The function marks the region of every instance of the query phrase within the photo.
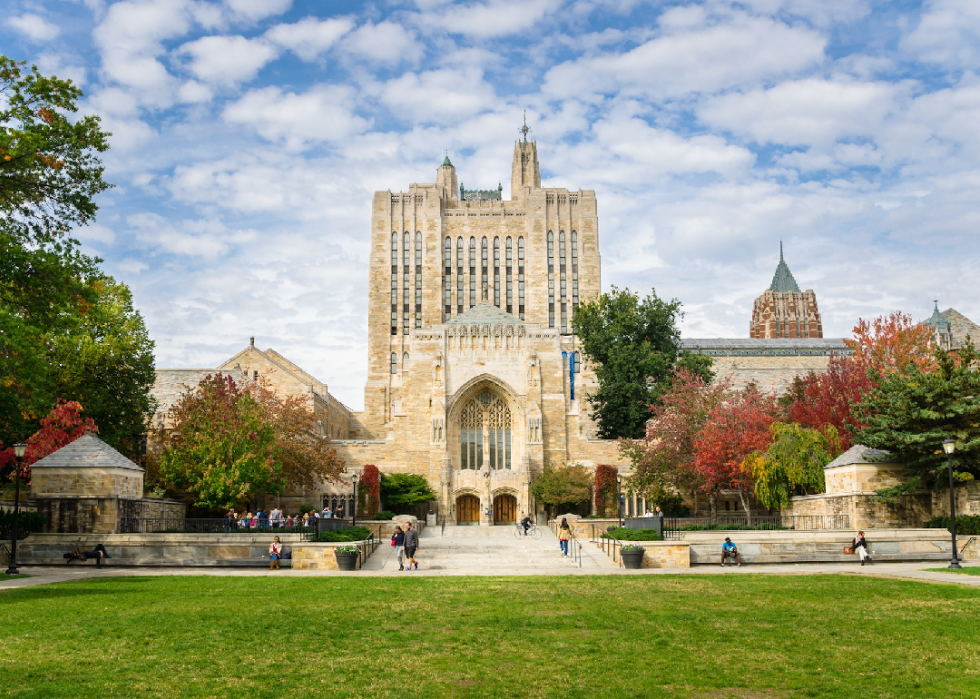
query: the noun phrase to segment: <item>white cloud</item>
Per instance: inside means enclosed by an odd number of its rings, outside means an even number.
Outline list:
[[[312,142],[345,140],[352,134],[362,132],[369,122],[353,113],[353,92],[350,88],[335,86],[319,86],[304,93],[283,93],[277,86],[252,90],[224,110],[223,117],[226,122],[250,126],[264,138],[274,142],[283,142],[292,150]]]
[[[313,17],[309,17],[292,24],[280,24],[273,27],[266,32],[265,37],[268,41],[293,51],[304,61],[312,61],[333,46],[345,34],[350,31],[354,24],[352,20],[347,18],[329,19],[321,21]]]
[[[7,19],[7,23],[15,29],[35,42],[44,42],[49,41],[58,36],[60,32],[60,28],[56,25],[35,14],[28,13],[17,16],[12,16]]]
[[[233,231],[228,229],[223,222],[212,220],[194,220],[172,221],[151,213],[131,215],[127,219],[127,223],[136,230],[136,238],[140,243],[154,251],[209,258],[227,254],[233,246],[253,241],[258,236],[255,230]]]
[[[904,90],[900,84],[836,81],[811,78],[782,83],[768,90],[757,89],[744,93],[732,93],[707,99],[697,107],[698,118],[707,125],[748,137],[759,143],[804,144],[827,144],[846,136],[869,136],[874,134],[887,116],[895,107],[895,100]]]
[[[343,42],[344,49],[352,55],[370,61],[380,63],[395,64],[404,60],[415,61],[421,54],[422,49],[414,34],[401,25],[388,21],[384,21],[377,24],[368,22],[347,35]]]
[[[554,12],[563,4],[563,0],[490,0],[486,2],[476,2],[463,5],[452,5],[447,8],[441,7],[433,11],[424,13],[418,18],[418,25],[423,31],[438,27],[450,33],[480,38],[504,36],[519,33],[532,27],[545,17]]]
[[[270,16],[281,14],[290,8],[292,0],[225,0],[225,4],[234,14],[246,19],[254,21]]]
[[[973,0],[934,0],[927,3],[927,9],[922,15],[918,26],[901,40],[901,47],[927,61],[946,65],[952,67],[980,67],[980,4]]]
[[[177,51],[178,55],[187,55],[192,59],[187,69],[199,79],[206,82],[230,85],[253,78],[264,65],[276,57],[277,50],[261,39],[247,39],[242,36],[208,36],[182,45]]]
[[[626,53],[608,53],[567,62],[553,68],[546,73],[544,93],[554,96],[572,96],[590,92],[640,94],[656,98],[665,98],[695,92],[712,92],[730,87],[791,74],[821,62],[826,39],[811,29],[791,26],[768,18],[750,17],[740,13],[725,19],[724,23],[702,26],[699,12],[683,17],[679,9],[666,13],[666,28],[672,32],[649,41]]]
[[[117,269],[130,274],[138,275],[141,271],[149,268],[149,265],[145,262],[131,258],[126,258],[114,264]]]
[[[444,69],[417,74],[407,73],[386,83],[381,94],[381,100],[398,118],[408,122],[435,123],[452,123],[494,106],[496,99],[493,87],[483,80],[481,72],[474,70],[452,70]]]

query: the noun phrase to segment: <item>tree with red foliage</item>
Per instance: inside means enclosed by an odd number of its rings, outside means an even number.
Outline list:
[[[75,401],[66,401],[59,399],[56,407],[44,418],[40,420],[41,428],[26,440],[27,448],[20,472],[22,481],[29,485],[31,477],[31,465],[74,441],[88,432],[99,432],[92,418],[84,418],[80,415],[84,410],[81,404]],[[5,469],[15,463],[13,448],[0,451],[0,469]],[[14,479],[14,469],[10,468],[10,480]]]
[[[852,446],[855,433],[864,426],[853,414],[852,409],[873,386],[869,373],[870,366],[864,356],[845,357],[835,356],[830,359],[827,371],[818,375],[811,371],[804,379],[797,378],[788,396],[791,400],[786,413],[789,421],[820,431],[827,435],[826,425],[834,426],[840,441],[837,445],[840,451],[832,455],[835,457]]]
[[[601,517],[606,517],[609,506],[610,495],[616,492],[618,471],[615,467],[608,465],[597,465],[595,472],[594,497],[596,514]]]
[[[860,318],[853,329],[854,339],[845,339],[844,343],[855,352],[855,358],[882,374],[890,374],[903,370],[910,364],[923,374],[936,370],[936,363],[931,346],[933,328],[925,323],[914,323],[910,315],[899,311],[895,311],[886,316],[881,316],[870,322]]]
[[[623,442],[622,451],[631,459],[634,471],[629,483],[630,489],[648,496],[653,493],[677,491],[690,494],[695,500],[695,513],[697,509],[697,497],[705,484],[704,477],[695,464],[695,440],[706,424],[711,411],[721,404],[730,390],[730,382],[725,379],[709,384],[698,374],[679,368],[674,374],[670,387],[662,395],[659,403],[650,406],[651,419],[647,422],[645,439]]]
[[[380,506],[380,473],[377,467],[372,464],[368,464],[363,467],[360,482],[360,487],[358,491],[358,504],[359,513],[363,518],[370,519],[376,515]]]
[[[770,428],[779,417],[774,395],[761,392],[752,385],[743,391],[730,395],[726,401],[718,405],[709,412],[706,424],[694,440],[695,466],[704,480],[703,490],[708,496],[712,516],[716,515],[717,493],[721,490],[737,490],[746,515],[750,514],[748,494],[754,487],[751,472],[742,466],[747,457],[754,452],[766,451],[773,439]]]

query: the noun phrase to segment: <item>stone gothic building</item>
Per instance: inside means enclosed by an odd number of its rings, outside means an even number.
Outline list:
[[[822,323],[813,289],[802,292],[783,257],[782,243],[780,243],[780,259],[772,282],[768,290],[755,300],[750,326],[750,338],[761,339],[779,338],[784,339],[813,338],[823,338]]]
[[[600,292],[600,266],[597,200],[593,191],[542,187],[535,141],[521,140],[514,146],[510,200],[503,199],[501,189],[467,190],[458,183],[456,169],[447,157],[437,170],[434,184],[411,184],[406,192],[378,191],[372,200],[369,305],[368,372],[363,411],[352,413],[350,438],[333,442],[350,468],[373,464],[383,471],[423,474],[437,493],[440,517],[455,523],[513,522],[522,513],[538,512],[529,489],[534,476],[547,465],[621,463],[615,442],[594,439],[595,426],[589,418],[585,396],[596,376],[582,362],[571,322],[576,305]]]

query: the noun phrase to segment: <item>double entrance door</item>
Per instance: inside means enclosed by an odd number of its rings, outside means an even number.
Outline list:
[[[473,495],[462,495],[456,501],[456,521],[458,525],[477,525],[480,521],[480,499]],[[517,499],[512,495],[500,495],[495,498],[493,508],[493,524],[513,524],[517,518]]]

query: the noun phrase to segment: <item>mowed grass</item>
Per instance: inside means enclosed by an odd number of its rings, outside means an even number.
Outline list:
[[[973,566],[971,567],[966,567],[958,570],[946,568],[936,568],[924,569],[930,572],[938,572],[969,575],[980,576],[980,566]]]
[[[472,578],[398,578],[120,577],[11,590],[0,593],[3,641],[0,645],[0,695],[23,697],[192,697],[401,698],[485,697],[560,698],[677,697],[757,699],[779,697],[980,697],[980,589],[845,575],[775,576],[743,574],[714,576]]]

